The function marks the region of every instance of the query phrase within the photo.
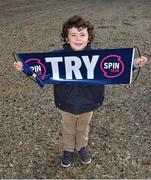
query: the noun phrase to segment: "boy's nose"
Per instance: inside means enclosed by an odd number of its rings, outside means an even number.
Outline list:
[[[80,35],[77,35],[76,38],[76,40],[80,40]]]

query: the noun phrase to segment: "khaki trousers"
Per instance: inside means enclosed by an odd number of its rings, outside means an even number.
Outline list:
[[[93,111],[85,113],[84,113],[77,115],[67,112],[61,111],[62,118],[63,132],[62,140],[63,142],[63,149],[67,151],[73,152],[75,148],[78,152],[82,147],[86,147],[88,143],[89,125],[90,122],[93,114]]]

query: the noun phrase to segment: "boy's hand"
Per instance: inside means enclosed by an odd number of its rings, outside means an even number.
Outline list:
[[[17,61],[19,62],[14,62],[14,64],[13,64],[15,69],[18,71],[22,71],[23,70],[23,66],[22,62]]]
[[[143,56],[140,57],[142,58],[138,58],[136,59],[136,63],[139,67],[143,67],[147,62],[147,58]]]

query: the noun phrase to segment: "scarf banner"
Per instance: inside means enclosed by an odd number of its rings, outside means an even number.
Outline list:
[[[50,52],[31,53],[27,53],[17,54],[18,57],[22,62],[24,66],[24,72],[27,74],[32,75],[40,86],[41,88],[46,84],[59,84],[63,83],[75,85],[73,84],[81,84],[79,85],[85,84],[89,85],[106,84],[130,84],[132,79],[132,74],[134,54],[135,48],[122,48],[120,49],[107,49],[103,50],[97,49],[98,50],[78,51],[67,51],[61,50]]]

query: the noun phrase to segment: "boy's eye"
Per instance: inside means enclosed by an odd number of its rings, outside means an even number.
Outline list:
[[[70,34],[71,37],[75,37],[77,35],[73,34]]]
[[[79,35],[74,34],[70,34],[71,37],[79,37],[77,36],[81,37],[79,36],[84,37],[87,35],[83,34],[79,34]]]

